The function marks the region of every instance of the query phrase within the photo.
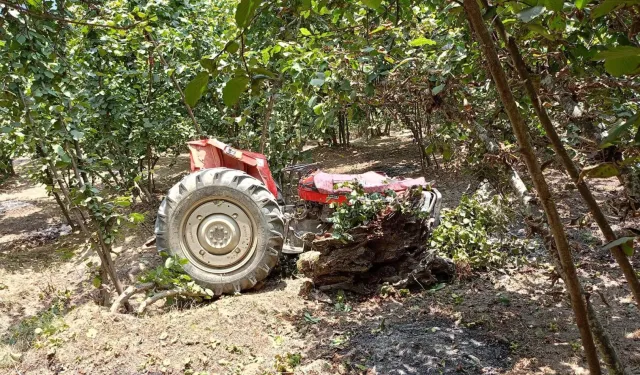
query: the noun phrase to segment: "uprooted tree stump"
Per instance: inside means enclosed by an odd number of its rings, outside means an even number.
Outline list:
[[[425,288],[439,282],[451,280],[455,273],[455,267],[452,261],[438,256],[426,248],[426,244],[430,231],[426,224],[411,214],[388,210],[387,214],[381,214],[378,218],[367,225],[354,228],[349,231],[350,240],[334,238],[330,235],[312,240],[311,250],[300,255],[297,265],[300,272],[311,279],[320,290],[345,289],[364,294],[375,292],[379,284],[387,282],[397,288],[404,288],[415,285]]]

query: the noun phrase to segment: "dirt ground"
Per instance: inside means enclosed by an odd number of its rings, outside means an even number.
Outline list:
[[[207,303],[179,307],[155,308],[143,316],[112,314],[92,301],[95,293],[86,264],[95,259],[82,240],[65,225],[55,203],[42,186],[34,186],[22,177],[0,184],[0,374],[275,374],[290,369],[299,374],[587,374],[579,337],[561,281],[553,285],[543,249],[535,249],[504,269],[476,274],[467,279],[427,290],[413,290],[409,296],[362,296],[336,294],[308,299],[298,296],[303,280],[295,276],[281,277],[281,272],[273,272],[264,289]],[[601,248],[602,240],[595,224],[571,225],[572,220],[587,213],[575,190],[565,190],[568,180],[559,170],[546,170],[574,245],[579,272],[602,321],[630,372],[640,374],[640,312],[632,303],[630,292],[612,257]],[[366,143],[357,143],[346,149],[317,148],[312,151],[313,158],[329,171],[353,173],[376,169],[394,175],[419,175],[415,146],[406,133]],[[147,221],[138,227],[125,230],[117,246],[120,278],[130,285],[139,273],[162,262],[155,252],[140,247],[151,236],[155,207],[138,206],[134,209],[147,213]],[[443,193],[445,206],[454,207],[465,192],[471,193],[478,185],[477,178],[448,169],[430,168],[428,177]],[[158,171],[160,190],[164,191],[188,171],[188,159],[183,156],[175,160],[163,160]],[[601,180],[592,184],[598,201],[607,202],[621,192],[616,180]],[[613,216],[616,226],[639,226],[632,220],[620,225]],[[637,270],[640,266],[637,254],[633,260]]]

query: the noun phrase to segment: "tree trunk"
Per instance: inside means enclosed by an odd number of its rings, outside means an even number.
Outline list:
[[[260,153],[264,155],[264,151],[268,135],[269,126],[268,126],[273,108],[275,101],[275,94],[271,94],[269,98],[268,104],[266,109],[262,131],[260,146]]]
[[[349,124],[348,117],[346,113],[343,113],[343,117],[345,130],[346,134],[346,145],[349,146],[350,144],[350,139]]]
[[[611,242],[617,239],[607,219],[592,194],[586,182],[580,178],[580,171],[569,155],[556,131],[548,114],[542,104],[537,91],[530,78],[526,64],[513,37],[508,36],[499,18],[495,17],[495,23],[499,36],[505,43],[518,74],[523,81],[528,96],[554,150],[561,160],[565,168],[572,179],[607,241]],[[628,258],[620,246],[611,249],[612,254],[622,271],[631,289],[638,308],[640,308],[640,283]]]
[[[102,238],[102,233],[98,231],[98,241],[93,240],[96,247],[96,252],[101,260],[101,264],[105,272],[108,273],[113,283],[118,294],[122,294],[123,288],[110,257],[109,248],[106,247]],[[70,193],[63,179],[58,173],[56,166],[51,159],[45,159],[51,174],[52,181],[56,181],[67,202],[72,202]],[[91,233],[85,224],[82,212],[78,207],[71,207],[71,212],[75,212],[76,216],[76,222],[79,226],[82,232],[88,239],[92,239]],[[29,124],[34,128],[34,122],[31,116],[31,112],[22,92],[20,91],[21,100],[24,107]],[[37,146],[46,157],[44,143],[41,138],[37,138]],[[130,304],[125,307],[130,311]]]
[[[563,271],[567,277],[565,281],[570,297],[577,325],[580,333],[585,354],[591,375],[602,374],[591,330],[588,322],[586,305],[581,292],[581,287],[564,229],[548,186],[531,144],[527,126],[519,111],[508,83],[507,78],[501,65],[492,39],[484,23],[477,0],[464,0],[465,11],[476,37],[481,45],[488,69],[492,76],[498,93],[508,115],[522,154],[547,217],[548,223],[555,242]]]

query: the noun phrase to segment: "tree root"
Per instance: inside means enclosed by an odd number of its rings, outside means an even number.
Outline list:
[[[191,292],[182,288],[171,289],[162,291],[151,296],[147,298],[142,302],[138,308],[137,313],[142,314],[148,306],[160,300],[165,298],[177,296],[190,297],[204,297],[208,296],[208,294]]]
[[[137,310],[137,314],[142,314],[149,306],[162,299],[178,296],[185,297],[210,297],[207,294],[194,292],[181,288],[175,288],[173,289],[167,289],[159,291],[151,296],[147,297],[139,306]],[[130,286],[124,290],[122,294],[118,296],[110,308],[110,313],[116,313],[122,304],[128,303],[129,299],[136,294],[146,292],[152,289],[160,287],[156,283],[152,282]]]
[[[117,311],[122,304],[126,302],[134,295],[141,292],[144,292],[153,288],[157,285],[153,282],[149,282],[135,286],[130,286],[125,289],[122,294],[119,295],[111,306],[109,311],[112,313],[118,312]]]

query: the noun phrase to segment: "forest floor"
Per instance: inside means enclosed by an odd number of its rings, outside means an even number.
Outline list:
[[[344,302],[334,293],[326,300],[306,299],[298,295],[303,279],[274,271],[263,289],[206,303],[177,307],[155,307],[143,316],[112,314],[94,303],[95,290],[86,263],[94,259],[77,233],[70,233],[55,204],[43,187],[30,184],[26,178],[18,177],[0,184],[0,374],[275,374],[292,367],[296,374],[586,374],[579,337],[561,282],[553,284],[543,249],[536,249],[503,268],[485,272],[428,290],[412,290],[411,296],[396,297],[346,295]],[[546,170],[571,238],[581,279],[594,293],[591,298],[622,359],[633,373],[640,373],[640,313],[631,300],[629,289],[611,256],[601,248],[601,237],[594,223],[581,228],[570,221],[587,213],[575,190],[564,189],[569,180],[559,171]],[[419,175],[417,149],[405,133],[341,149],[315,148],[312,156],[324,169],[334,172],[384,171],[392,175]],[[162,263],[156,252],[140,247],[152,235],[155,207],[136,206],[135,210],[147,212],[147,222],[124,231],[118,245],[117,265],[122,279],[129,285],[142,271]],[[475,175],[464,174],[449,166],[445,169],[429,168],[429,177],[443,193],[445,207],[455,207],[464,192],[472,193],[479,183]],[[188,171],[188,158],[184,154],[175,160],[162,160],[158,173],[158,191],[164,191]],[[606,204],[620,194],[618,181],[601,179],[592,184],[597,200]],[[639,226],[636,218],[622,226]],[[633,264],[640,270],[640,261],[636,254]],[[24,174],[25,165],[17,169]]]

